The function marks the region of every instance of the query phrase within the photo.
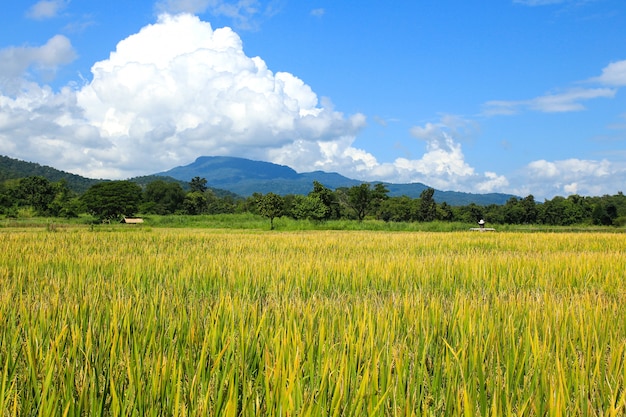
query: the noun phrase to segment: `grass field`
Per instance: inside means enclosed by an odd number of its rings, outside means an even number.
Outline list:
[[[626,414],[626,235],[618,233],[520,233],[333,231],[281,231],[144,228],[6,228],[0,230],[0,412],[4,415],[31,415],[356,416],[485,415],[502,416],[617,416]]]

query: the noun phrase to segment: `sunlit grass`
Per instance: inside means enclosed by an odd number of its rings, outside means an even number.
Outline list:
[[[626,235],[595,233],[422,233],[359,231],[316,231],[284,232],[138,228],[134,229],[0,230],[0,321],[0,409],[4,415],[190,415],[199,416],[256,415],[308,415],[312,416],[413,415],[623,415],[626,411],[626,293],[624,285]]]

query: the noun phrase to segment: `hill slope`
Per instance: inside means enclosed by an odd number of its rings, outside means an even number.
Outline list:
[[[199,177],[207,179],[207,184],[219,197],[236,195],[247,197],[256,192],[263,193],[273,192],[281,195],[294,194],[308,194],[313,188],[313,181],[317,181],[331,189],[354,186],[363,182],[345,177],[339,174],[320,171],[300,173],[286,166],[265,162],[233,157],[216,157],[202,156],[189,165],[177,167],[165,172],[129,179],[143,186],[152,181],[161,178],[170,181],[178,181],[184,189],[192,178]],[[19,160],[0,155],[0,182],[11,179],[16,179],[32,176],[42,176],[53,182],[65,180],[69,188],[81,194],[94,184],[107,180],[87,178],[38,164]],[[466,205],[472,203],[479,205],[503,204],[514,195],[496,193],[490,194],[476,194],[436,190],[434,196],[437,203],[445,202],[451,205]],[[428,187],[422,183],[404,184],[383,183],[389,190],[389,196],[400,196],[405,195],[412,198],[418,198],[421,192]]]
[[[209,186],[227,190],[242,196],[250,196],[255,192],[264,193],[273,192],[281,195],[292,194],[308,194],[312,189],[313,181],[318,181],[328,188],[333,189],[357,185],[363,182],[348,178],[336,173],[328,173],[320,171],[305,173],[298,173],[287,166],[235,157],[218,157],[204,156],[197,158],[192,164],[177,167],[154,175],[165,175],[183,181],[189,181],[195,177],[205,178]],[[503,204],[514,195],[496,193],[488,194],[476,194],[436,190],[434,196],[436,202],[445,202],[451,205],[466,205],[472,203],[480,205]],[[421,183],[403,184],[384,183],[389,190],[389,196],[400,196],[405,195],[412,198],[418,198],[423,190],[429,187]]]
[[[44,166],[36,163],[28,162],[15,159],[0,155],[0,182],[11,179],[18,179],[33,176],[40,176],[45,178],[52,182],[57,182],[62,180],[66,181],[68,188],[76,192],[81,193],[85,191],[94,184],[104,180],[91,179],[56,169],[48,166]]]

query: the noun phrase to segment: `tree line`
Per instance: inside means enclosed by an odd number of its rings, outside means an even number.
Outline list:
[[[391,222],[421,222],[442,221],[474,223],[481,219],[494,224],[539,224],[560,226],[580,224],[626,226],[626,198],[621,191],[612,196],[588,197],[573,195],[537,202],[531,194],[523,198],[512,197],[503,205],[480,206],[473,203],[463,206],[451,206],[444,202],[438,203],[433,199],[434,189],[426,188],[417,199],[405,196],[391,197],[384,184],[363,184],[331,190],[315,180],[308,195],[255,194],[246,198],[230,195],[221,195],[207,186],[207,179],[194,177],[185,190],[180,183],[157,179],[142,186],[132,181],[107,181],[96,183],[82,193],[72,192],[64,180],[53,182],[40,175],[0,182],[0,214],[10,218],[29,216],[77,217],[85,213],[92,215],[99,221],[113,221],[141,214],[171,215],[176,214],[192,215],[234,213],[253,213],[267,217],[273,229],[274,219],[284,216],[320,222],[331,220],[352,219],[359,221],[375,219]]]

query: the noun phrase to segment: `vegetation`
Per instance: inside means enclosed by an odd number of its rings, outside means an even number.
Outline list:
[[[45,178],[51,182],[64,182],[70,190],[80,193],[85,192],[89,187],[102,180],[89,179],[81,176],[57,170],[51,167],[23,161],[0,155],[0,183],[9,180],[17,180],[28,177],[41,177]]]
[[[574,195],[559,197],[537,203],[531,194],[523,198],[511,197],[505,204],[481,206],[472,203],[462,206],[451,206],[444,202],[435,202],[436,191],[426,187],[417,198],[389,196],[389,190],[381,183],[365,183],[333,190],[314,180],[311,191],[306,195],[254,194],[246,199],[222,190],[208,188],[206,179],[196,176],[188,183],[157,176],[142,177],[132,181],[97,181],[81,193],[73,191],[66,177],[54,182],[43,176],[28,176],[20,178],[7,179],[0,183],[0,215],[10,218],[41,216],[65,217],[70,218],[89,212],[99,220],[110,220],[139,213],[143,215],[197,215],[242,213],[261,214],[270,219],[270,228],[274,228],[274,220],[282,217],[317,222],[345,219],[361,222],[373,219],[399,223],[416,222],[458,222],[473,224],[482,219],[493,225],[594,226],[626,226],[626,198],[621,191],[612,196],[588,197]],[[20,171],[9,171],[13,175]]]
[[[263,415],[404,415],[498,415],[543,416],[623,415],[626,411],[626,294],[623,289],[625,234],[397,233],[335,231],[274,233],[215,230],[97,227],[93,229],[43,230],[0,230],[1,246],[12,256],[0,257],[0,411],[4,415],[171,415],[210,416]]]
[[[132,216],[137,212],[141,201],[141,197],[142,189],[136,184],[129,181],[112,181],[99,183],[91,187],[82,197],[82,199],[89,213],[94,215],[100,220],[105,220],[120,219],[125,215]]]
[[[264,216],[270,219],[270,229],[273,230],[274,228],[274,219],[279,216],[283,213],[283,199],[279,195],[272,193],[268,193],[259,197],[257,202],[258,208],[259,213]]]

